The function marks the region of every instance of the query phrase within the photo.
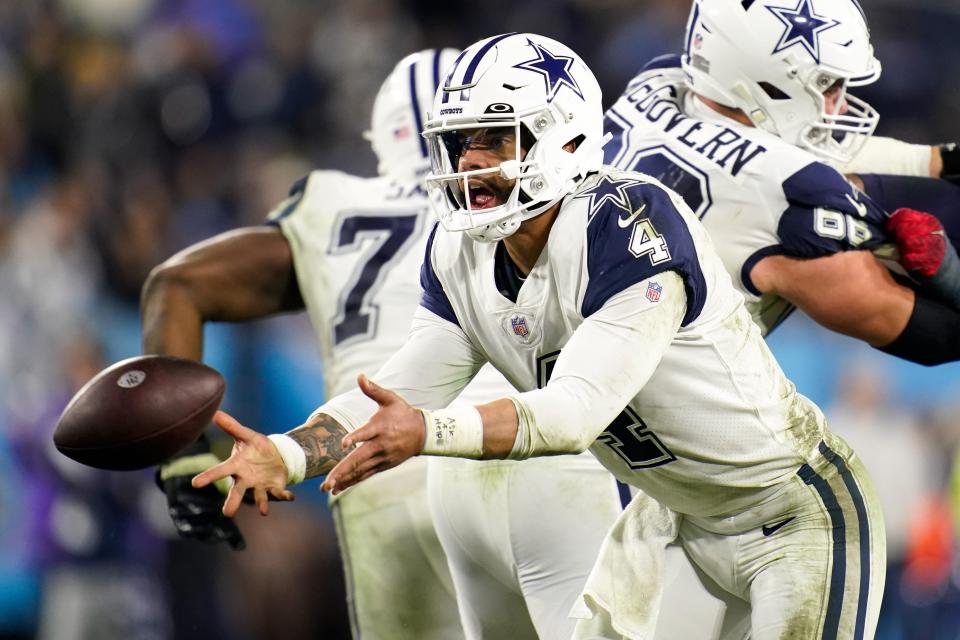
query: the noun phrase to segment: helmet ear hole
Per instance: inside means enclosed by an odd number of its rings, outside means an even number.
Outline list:
[[[769,82],[761,81],[758,84],[765,93],[773,100],[789,100],[790,96]]]
[[[520,131],[520,147],[524,152],[528,152],[536,142],[536,139],[525,123],[521,122],[519,127]]]
[[[568,150],[572,154],[583,142],[586,138],[584,134],[580,134],[566,143],[564,146],[565,149],[568,145],[572,145],[572,149]]]

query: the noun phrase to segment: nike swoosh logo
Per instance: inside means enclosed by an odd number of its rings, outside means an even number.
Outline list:
[[[620,228],[626,228],[630,226],[633,222],[645,209],[647,205],[645,204],[636,211],[631,214],[626,218],[618,218],[618,224]]]
[[[773,534],[783,527],[785,526],[795,519],[795,517],[791,517],[778,523],[769,526],[765,525],[762,526],[762,532],[765,537],[767,537]]]
[[[866,204],[860,202],[856,199],[848,194],[845,194],[845,196],[851,204],[856,210],[859,216],[862,218],[866,217],[868,212],[868,208]]]

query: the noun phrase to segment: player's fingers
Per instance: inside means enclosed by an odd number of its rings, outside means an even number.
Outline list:
[[[346,450],[350,450],[356,445],[371,441],[375,439],[380,434],[381,428],[379,424],[371,420],[356,430],[344,436],[341,441],[341,447]]]
[[[269,501],[267,491],[262,488],[254,488],[254,498],[259,511],[262,516],[268,515],[269,509]]]
[[[395,393],[378,385],[368,378],[363,374],[358,375],[358,385],[363,393],[376,402],[381,406],[399,400],[399,396]]]
[[[257,432],[244,426],[226,412],[218,410],[214,415],[213,422],[222,430],[235,439],[244,442],[249,441]]]
[[[372,476],[389,469],[391,465],[382,462],[373,469],[366,472],[356,480],[353,484],[356,484],[363,481]],[[332,491],[333,495],[337,495],[337,494],[349,487],[340,487],[338,486]]]
[[[336,465],[328,476],[324,484],[334,482],[338,492],[344,490],[357,483],[363,475],[382,462],[382,451],[377,447],[371,446],[370,443],[366,443],[353,451]]]
[[[242,503],[243,496],[249,485],[241,479],[237,479],[236,483],[229,493],[223,506],[222,513],[228,517],[233,517],[236,513]]]
[[[232,459],[228,459],[200,473],[193,477],[191,483],[194,488],[202,488],[210,484],[231,476],[235,469],[235,464]]]
[[[295,495],[291,491],[275,487],[268,489],[268,494],[277,500],[284,501],[295,501]]]

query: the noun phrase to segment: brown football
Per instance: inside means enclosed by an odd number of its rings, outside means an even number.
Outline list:
[[[77,392],[62,413],[53,436],[57,449],[66,456],[91,467],[113,470],[141,469],[161,463],[195,441],[209,424],[221,401],[225,390],[225,380],[219,372],[201,363],[192,360],[165,356],[149,355],[123,360],[100,372]]]

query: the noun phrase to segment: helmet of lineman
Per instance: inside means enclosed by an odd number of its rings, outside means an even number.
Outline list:
[[[875,130],[879,116],[869,104],[846,93],[847,87],[870,84],[880,76],[881,66],[874,54],[864,13],[857,0],[695,0],[687,27],[683,65],[693,91],[720,104],[742,110],[753,124],[830,161],[847,162]],[[836,100],[827,101],[824,93],[836,91]]]
[[[441,49],[426,49],[406,56],[398,63],[379,89],[373,105],[370,128],[363,136],[370,142],[378,160],[378,170],[379,174],[411,179],[421,178],[430,168],[426,142],[421,135],[426,116],[430,112],[435,93],[445,72],[450,68],[460,51],[452,48]]]
[[[426,177],[427,190],[440,221],[446,230],[465,231],[476,240],[496,241],[514,233],[523,221],[541,214],[575,189],[579,180],[602,165],[603,128],[602,95],[596,78],[579,56],[563,44],[541,35],[512,33],[490,37],[469,47],[460,55],[436,94],[430,120],[426,123],[424,134],[430,151],[431,173]],[[505,159],[497,166],[469,170],[459,162],[472,132],[500,129],[513,135],[514,157]],[[478,206],[471,196],[471,181],[485,175],[495,174],[513,185],[508,194],[491,206]]]

